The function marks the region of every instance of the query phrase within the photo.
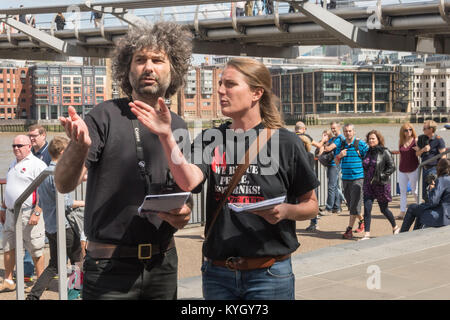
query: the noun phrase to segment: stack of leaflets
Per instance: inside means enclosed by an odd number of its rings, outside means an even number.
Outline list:
[[[159,212],[169,213],[170,210],[182,208],[188,199],[191,193],[189,192],[184,192],[180,193],[160,194],[151,195],[147,195],[141,205],[138,209],[139,216],[145,217],[158,229],[162,222],[162,220],[155,214]]]
[[[270,199],[254,203],[228,203],[228,208],[236,212],[251,211],[255,211],[271,209],[275,207],[277,205],[285,202],[285,200],[286,196],[281,196],[279,197]]]

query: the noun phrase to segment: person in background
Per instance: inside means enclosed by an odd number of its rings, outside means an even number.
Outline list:
[[[345,139],[340,146],[336,148],[335,154],[337,154],[335,161],[341,166],[344,195],[346,199],[350,215],[349,224],[343,236],[344,239],[353,239],[353,227],[357,217],[359,218],[359,225],[355,232],[364,232],[364,221],[361,214],[361,210],[363,195],[362,193],[364,177],[364,171],[362,161],[366,154],[368,149],[367,143],[359,139],[356,139],[354,127],[351,123],[344,126],[344,133]]]
[[[312,170],[315,171],[315,158],[313,153],[311,153],[312,144],[310,139],[304,135],[299,135],[299,137],[302,141],[304,143],[305,149],[307,152],[308,162]],[[318,221],[319,217],[317,216],[310,220],[310,224],[306,229],[306,231],[315,231],[319,229],[318,225]]]
[[[398,234],[400,229],[396,224],[395,219],[392,213],[388,208],[388,203],[392,201],[391,190],[390,177],[395,170],[395,165],[391,154],[388,149],[384,145],[384,138],[380,132],[376,130],[371,130],[366,137],[369,148],[363,160],[364,176],[363,192],[364,198],[364,216],[365,236],[360,240],[365,240],[370,239],[371,215],[374,200],[377,200],[380,210],[390,223],[393,229],[393,234]]]
[[[420,149],[418,146],[414,147],[417,156],[420,156],[422,162],[426,161],[437,155],[446,151],[445,141],[439,136],[435,133],[437,128],[437,123],[432,120],[426,120],[423,125],[423,131],[425,135],[430,139],[427,145]],[[428,176],[436,174],[436,166],[439,160],[437,159],[427,164],[422,167],[422,197],[426,202],[427,198]],[[443,155],[442,158],[446,158],[446,155]]]
[[[408,232],[414,222],[414,230],[420,229],[422,227],[438,227],[450,225],[450,159],[444,158],[439,160],[437,167],[437,179],[430,183],[427,191],[429,194],[427,203],[409,205],[408,209],[404,218],[400,233],[401,232]]]
[[[417,202],[418,172],[419,161],[414,148],[417,146],[417,135],[412,125],[408,121],[401,126],[399,134],[399,149],[400,155],[398,177],[400,193],[400,214],[396,217],[399,219],[403,219],[407,208],[407,196],[408,182],[410,185],[412,194],[413,194],[415,202]]]
[[[75,108],[69,107],[69,118],[59,118],[71,140],[57,164],[55,170],[55,184],[59,192],[67,193],[75,189],[88,172],[85,210],[84,216],[87,245],[83,268],[84,274],[82,294],[84,300],[177,299],[177,288],[178,258],[173,234],[179,229],[183,228],[189,221],[192,208],[192,200],[181,208],[156,214],[163,221],[158,227],[146,217],[140,216],[138,209],[146,195],[179,191],[171,176],[161,143],[157,136],[145,129],[130,110],[130,102],[139,100],[158,108],[165,98],[173,96],[184,83],[189,66],[192,52],[192,35],[187,27],[168,22],[159,22],[154,24],[146,23],[130,28],[117,44],[113,57],[113,76],[126,97],[106,101],[96,106],[82,120],[76,113]],[[186,134],[178,140],[190,141],[186,123],[176,113],[171,113],[174,120],[171,129]]]
[[[54,21],[56,25],[56,29],[59,31],[60,30],[64,30],[65,24],[66,24],[64,14],[63,16],[62,12],[58,12],[56,16],[55,17]]]
[[[183,156],[170,130],[171,118],[168,108],[160,101],[161,112],[155,113],[150,106],[136,101],[131,105],[132,111],[149,130],[159,136],[175,180],[184,191],[197,190],[208,179],[205,232],[207,236],[203,246],[204,261],[202,266],[203,292],[205,300],[218,299],[222,300],[239,299],[274,299],[293,300],[295,295],[295,277],[292,271],[291,255],[299,246],[296,234],[296,221],[309,220],[317,215],[318,205],[314,189],[320,184],[310,166],[303,143],[296,135],[285,128],[274,100],[270,71],[260,61],[248,58],[232,58],[226,65],[221,75],[218,92],[222,114],[233,119],[217,128],[206,130],[197,137],[192,145],[193,159],[200,155],[199,162],[189,163]],[[269,156],[279,159],[271,162],[267,171],[267,162],[263,165],[260,157],[256,157],[225,201],[232,202],[256,202],[285,195],[287,201],[267,210],[239,213],[234,212],[226,205],[219,207],[223,195],[223,191],[241,159],[236,153],[230,154],[227,150],[246,150],[246,146],[230,136],[251,134],[249,143],[253,142],[257,135],[268,133],[269,129],[273,134],[266,144],[268,155],[275,146],[278,152]],[[222,141],[219,145],[211,145],[211,135]],[[225,158],[231,158],[221,165],[211,165]],[[218,209],[218,214],[212,217]]]
[[[90,22],[94,21],[94,24],[95,28],[98,28],[100,25],[102,17],[103,14],[99,12],[93,11],[92,10],[90,18]]]
[[[48,265],[36,282],[25,300],[39,300],[44,291],[48,288],[52,280],[58,273],[57,227],[56,198],[56,191],[54,181],[54,175],[49,175],[38,188],[39,200],[39,206],[42,208],[45,225],[45,233],[49,241],[50,257]],[[80,240],[70,226],[68,221],[65,218],[66,238],[66,248],[67,254],[72,266],[80,262],[81,254]],[[63,153],[68,144],[69,140],[64,137],[55,137],[50,143],[48,148],[52,160],[48,168],[54,170],[58,160]],[[73,200],[69,194],[65,194],[64,197],[66,210],[70,208],[84,207],[84,201]]]
[[[237,17],[244,16],[245,12],[245,1],[239,1],[235,3],[233,1],[231,5],[232,6],[232,10],[234,9],[236,11],[236,15]]]
[[[338,213],[342,211],[341,205],[344,199],[341,188],[340,177],[340,164],[338,164],[333,160],[327,170],[328,189],[327,196],[327,200],[325,210],[318,213],[323,216],[328,216],[334,213]],[[320,146],[320,152],[335,152],[337,147],[341,148],[340,147],[345,138],[341,133],[341,126],[339,122],[334,121],[330,124],[330,128],[332,133],[332,137],[330,138],[328,132],[326,135],[322,135],[321,141],[319,142]]]
[[[253,11],[254,1],[246,1],[245,8],[245,15],[248,16],[253,16]]]
[[[46,139],[47,136],[45,128],[42,126],[37,124],[29,127],[28,130],[28,137],[30,138],[32,146],[32,151],[33,155],[45,162],[48,167],[51,161],[51,157],[48,151],[48,143]]]
[[[7,173],[4,199],[0,211],[0,221],[3,225],[3,244],[5,273],[3,282],[0,287],[0,292],[14,291],[16,286],[13,280],[13,271],[16,263],[15,254],[15,232],[14,205],[17,199],[39,175],[47,167],[45,163],[34,156],[31,152],[31,142],[28,136],[22,135],[17,135],[13,141],[12,148],[15,156],[15,160],[11,164]],[[22,223],[24,248],[31,253],[36,269],[36,273],[39,278],[44,269],[44,258],[45,232],[44,222],[41,218],[41,208],[32,201],[37,198],[34,192],[24,202],[22,206]]]
[[[295,126],[295,133],[299,136],[306,136],[311,142],[312,146],[319,148],[321,147],[321,144],[314,140],[311,136],[306,133],[307,129],[305,124],[301,121],[298,121]]]

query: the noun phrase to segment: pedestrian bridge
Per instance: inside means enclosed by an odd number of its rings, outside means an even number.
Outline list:
[[[141,0],[85,1],[75,5],[53,5],[22,8],[0,8],[0,22],[6,25],[0,37],[0,58],[47,60],[63,60],[68,56],[91,57],[107,57],[117,40],[125,34],[130,25],[134,25],[144,20],[154,22],[159,20],[176,21],[189,27],[194,35],[194,54],[239,55],[293,58],[298,57],[298,46],[317,45],[347,45],[352,47],[399,51],[450,54],[450,0],[405,0],[349,1],[328,10],[315,3],[304,0],[274,1],[273,8],[263,15],[236,17],[236,12],[230,13],[230,1],[198,0]],[[67,25],[64,30],[56,30],[54,19],[57,12],[65,13]],[[15,18],[23,14],[34,14],[37,22],[35,27],[20,22]],[[92,11],[103,12],[101,20],[95,27],[88,17]],[[289,5],[294,6],[297,12],[288,12]]]

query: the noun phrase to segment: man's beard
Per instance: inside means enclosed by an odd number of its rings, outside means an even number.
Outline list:
[[[170,73],[165,79],[161,79],[157,74],[153,73],[143,73],[137,80],[134,74],[130,73],[129,80],[132,88],[139,96],[149,98],[151,99],[154,98],[164,97],[167,90],[170,84]],[[151,85],[147,85],[140,82],[147,77],[151,77],[155,82]]]

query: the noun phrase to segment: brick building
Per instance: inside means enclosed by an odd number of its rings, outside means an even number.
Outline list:
[[[0,119],[16,119],[20,118],[24,119],[31,118],[31,109],[33,94],[32,84],[29,67],[23,67],[0,65]]]
[[[34,88],[34,98],[32,110],[33,118],[39,120],[47,120],[58,119],[59,116],[67,116],[67,110],[69,106],[73,106],[79,114],[84,116],[97,104],[111,98],[111,87],[110,82],[107,78],[107,66],[61,65],[38,64],[30,68],[32,72]]]
[[[188,120],[195,119],[210,119],[222,117],[220,105],[217,92],[218,90],[218,82],[222,69],[215,66],[204,66],[192,68],[188,73],[185,87],[180,90],[178,94],[178,103],[177,113],[181,116]]]

